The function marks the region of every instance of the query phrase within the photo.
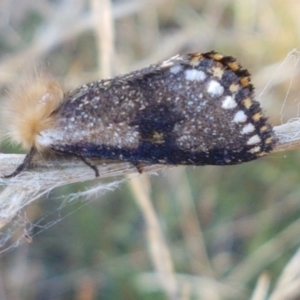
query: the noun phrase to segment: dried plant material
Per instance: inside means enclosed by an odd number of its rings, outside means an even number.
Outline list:
[[[276,126],[275,125],[274,130],[278,139],[277,145],[276,146],[274,150],[274,152],[278,152],[290,150],[299,149],[300,147],[300,118],[292,118],[294,119],[290,119],[287,123]]]
[[[274,290],[268,299],[271,300],[292,300],[299,299],[300,295],[300,248],[297,251],[285,267],[276,285]]]
[[[23,173],[10,179],[2,179],[0,184],[8,186],[0,193],[0,229],[9,222],[25,207],[42,196],[47,194],[53,189],[57,187],[72,183],[93,180],[95,176],[93,171],[85,166],[79,159],[67,157],[69,158],[61,158],[56,160],[46,161],[42,158],[34,161],[34,169],[30,169]],[[99,170],[102,178],[115,177],[137,172],[136,167],[129,163],[108,163],[106,164],[101,161],[95,162]],[[0,154],[1,173],[7,174],[13,170],[23,159],[25,155],[7,154]],[[151,165],[143,167],[145,172],[155,172],[164,169],[166,166],[158,165]],[[85,196],[88,196],[89,192],[85,191]],[[89,193],[94,193],[93,188]],[[120,182],[120,179],[115,180]]]
[[[266,300],[269,291],[270,279],[269,275],[266,273],[262,273],[259,277],[251,298],[251,300]]]

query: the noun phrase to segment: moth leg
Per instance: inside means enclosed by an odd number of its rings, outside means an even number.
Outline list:
[[[14,172],[8,175],[4,175],[3,178],[10,178],[14,177],[24,170],[30,163],[33,157],[36,152],[36,151],[35,147],[32,147],[25,157],[22,163],[18,166]]]
[[[142,174],[143,172],[143,167],[141,163],[137,162],[131,162],[133,166],[135,166],[138,172],[138,173]]]
[[[99,171],[96,165],[95,165],[87,158],[80,154],[77,154],[78,157],[88,166],[93,169],[95,173],[95,177],[99,177]]]

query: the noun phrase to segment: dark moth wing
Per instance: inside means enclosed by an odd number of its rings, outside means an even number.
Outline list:
[[[57,127],[51,132],[42,133],[51,137],[50,147],[56,151],[73,154],[86,158],[99,158],[129,161],[135,163],[141,162],[170,164],[217,165],[236,164],[256,159],[271,151],[276,141],[272,128],[263,114],[259,103],[255,101],[249,73],[244,69],[231,57],[223,56],[214,52],[204,54],[196,53],[174,57],[161,63],[121,76],[84,85],[67,95],[64,103],[57,113]]]

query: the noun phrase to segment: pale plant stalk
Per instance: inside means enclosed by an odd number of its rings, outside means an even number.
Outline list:
[[[300,249],[299,247],[294,255],[287,264],[284,269],[275,287],[268,300],[286,300],[299,299],[300,293]]]
[[[32,202],[47,194],[56,187],[63,186],[72,183],[88,181],[95,179],[95,172],[78,159],[69,157],[67,158],[59,158],[49,161],[42,158],[36,158],[33,162],[34,167],[11,179],[1,179],[0,182],[4,188],[0,195],[0,229],[11,221],[22,209]],[[136,167],[129,163],[106,164],[100,161],[96,162],[101,178],[117,177],[128,174],[137,173]],[[10,154],[0,154],[0,174],[8,175],[24,160],[24,155]],[[145,172],[155,172],[161,170],[167,166],[155,165],[145,167]],[[118,182],[121,179],[113,179]],[[88,190],[85,195],[88,196]]]
[[[266,300],[267,298],[268,293],[270,284],[270,278],[268,274],[264,272],[259,276],[258,280],[251,297],[250,300]]]
[[[165,239],[156,213],[152,203],[150,195],[151,188],[149,179],[146,174],[140,177],[130,177],[129,185],[132,191],[136,201],[144,217],[146,225],[146,236],[148,241],[151,259],[157,273],[161,286],[168,296],[168,298],[173,300],[178,299],[178,293],[176,280],[174,274],[174,268],[171,255],[170,250]]]
[[[178,203],[180,213],[178,216],[178,220],[181,224],[183,235],[188,253],[190,266],[189,269],[196,275],[201,275],[205,278],[211,279],[211,288],[208,295],[203,295],[203,299],[216,300],[220,300],[221,298],[218,287],[213,285],[215,282],[215,274],[207,251],[203,232],[196,213],[196,208],[193,201],[192,193],[190,189],[188,180],[183,169],[177,169],[170,173],[170,180],[174,187],[180,186],[181,187],[174,196],[175,201]]]
[[[100,68],[100,78],[106,78],[111,77],[112,70],[114,59],[114,22],[112,13],[111,0],[90,0],[94,18],[95,22],[94,30],[98,52],[98,60]]]

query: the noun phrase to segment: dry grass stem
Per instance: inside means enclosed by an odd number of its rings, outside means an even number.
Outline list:
[[[26,171],[12,179],[2,179],[1,183],[8,186],[0,193],[0,228],[7,224],[18,212],[30,203],[36,200],[42,196],[48,193],[53,189],[57,187],[72,183],[85,181],[95,179],[95,174],[93,170],[88,167],[78,159],[69,158],[67,159],[61,159],[46,161],[41,159],[34,161],[35,169]],[[105,164],[99,162],[98,166],[101,178],[116,177],[127,174],[137,173],[136,167],[129,163]],[[10,154],[0,154],[1,174],[10,174],[21,162],[24,158],[24,155]],[[145,167],[145,172],[155,172],[163,169],[166,166],[156,165]]]
[[[267,299],[268,291],[269,291],[270,279],[269,275],[266,273],[262,273],[259,277],[256,285],[253,292],[252,296],[250,300],[265,300]]]
[[[276,285],[274,290],[270,296],[268,300],[288,300],[299,299],[300,293],[300,248],[297,251],[285,267]]]
[[[290,120],[286,123],[279,126],[275,126],[274,129],[276,134],[278,138],[278,142],[275,149],[274,148],[274,152],[278,152],[290,150],[299,149],[300,147],[300,120],[299,118],[295,118]]]
[[[215,276],[214,271],[212,267],[206,247],[204,237],[199,220],[196,214],[196,208],[194,204],[193,199],[192,193],[189,186],[189,183],[184,172],[184,169],[180,168],[173,171],[170,175],[170,180],[174,187],[182,185],[182,187],[174,197],[178,204],[180,213],[178,217],[182,227],[182,232],[185,233],[184,236],[186,245],[189,254],[190,268],[196,274],[199,272],[205,276],[214,278]],[[217,292],[216,288],[211,290],[216,291],[214,299],[218,299]]]
[[[106,78],[111,77],[111,74],[114,61],[114,25],[112,12],[111,1],[109,0],[104,0],[100,1],[96,0],[91,0],[91,5],[95,22],[94,32],[96,39],[99,66],[100,70],[100,78]]]
[[[146,224],[146,234],[150,249],[150,254],[161,285],[168,296],[168,299],[173,300],[178,299],[178,286],[174,274],[174,269],[172,260],[170,250],[164,238],[157,215],[151,201],[150,192],[150,182],[146,174],[138,178],[131,178],[129,182],[132,191],[136,201],[144,217]]]

